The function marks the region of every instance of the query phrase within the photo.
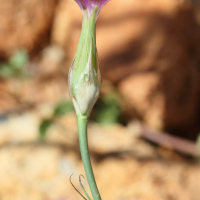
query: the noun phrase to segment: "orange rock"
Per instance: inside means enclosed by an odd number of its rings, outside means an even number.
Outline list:
[[[199,69],[200,59],[199,61],[200,53],[199,49],[200,41],[199,37],[200,33],[200,29],[194,15],[194,10],[191,5],[183,1],[165,0],[160,1],[150,0],[137,1],[129,0],[125,1],[115,0],[108,3],[100,13],[97,25],[97,46],[100,60],[100,64],[103,70],[104,78],[109,79],[118,86],[120,92],[129,106],[129,111],[133,113],[132,116],[138,116],[151,126],[158,129],[166,129],[175,132],[191,132],[186,137],[195,139],[198,131],[191,130],[197,126],[197,117],[199,114],[200,74]],[[54,30],[52,36],[52,40],[56,43],[65,46],[69,60],[72,60],[76,50],[81,28],[81,13],[78,9],[78,6],[67,0],[61,0],[57,10],[57,14],[54,23]]]
[[[0,0],[0,58],[5,58],[11,55],[16,49],[20,48],[24,48],[32,52],[36,50],[39,50],[48,42],[49,38],[52,21],[54,13],[55,7],[57,0],[42,0],[44,1],[36,0],[27,1],[25,0],[21,0],[16,2],[4,0]]]

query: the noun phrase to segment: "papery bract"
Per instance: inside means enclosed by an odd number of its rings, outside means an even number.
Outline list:
[[[96,34],[95,27],[98,9],[98,5],[95,6],[90,14],[88,14],[88,11],[84,8],[83,13],[82,30],[78,46],[75,57],[70,69],[68,83],[70,96],[74,106],[77,115],[85,116],[89,116],[90,113],[99,95],[101,86],[101,75],[99,66],[97,53],[96,46]]]
[[[101,86],[101,75],[99,66],[97,53],[96,46],[96,21],[98,14],[102,7],[110,0],[75,0],[81,9],[83,14],[82,29],[80,38],[78,46],[75,57],[70,69],[68,83],[70,96],[74,106],[77,115],[85,116],[89,116],[90,113],[99,95],[100,90]]]

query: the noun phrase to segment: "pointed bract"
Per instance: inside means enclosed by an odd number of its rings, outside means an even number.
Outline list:
[[[68,82],[70,97],[72,101],[77,115],[85,116],[89,116],[90,113],[99,95],[100,90],[101,86],[101,75],[97,56],[96,41],[96,36],[95,27],[97,15],[98,7],[102,5],[98,4],[94,8],[90,14],[84,10],[83,14],[82,29],[80,38],[75,57],[70,69]]]

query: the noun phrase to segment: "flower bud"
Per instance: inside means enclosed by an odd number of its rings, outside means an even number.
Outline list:
[[[68,81],[70,96],[75,109],[77,115],[89,116],[90,113],[99,95],[101,86],[101,76],[100,69],[98,63],[98,61],[96,61],[95,66],[96,64],[95,68],[92,64],[92,46],[91,48],[91,52],[86,65],[83,71],[79,71],[75,70],[76,56],[70,68]]]
[[[95,28],[97,12],[97,5],[93,10],[89,17],[87,11],[83,11],[83,15],[82,30],[76,54],[73,62],[70,68],[68,82],[70,97],[74,106],[77,115],[86,116],[88,117],[99,95],[101,86],[101,75],[99,66],[98,62],[96,46],[96,37]]]

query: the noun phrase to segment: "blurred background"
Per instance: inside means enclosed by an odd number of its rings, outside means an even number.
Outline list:
[[[119,200],[200,200],[200,167],[199,163],[200,141],[199,135],[200,131],[200,1],[196,0],[112,0],[101,10],[97,24],[97,45],[100,63],[104,79],[100,97],[92,112],[88,129],[91,157],[95,175],[102,199]],[[0,200],[75,200],[81,198],[71,185],[69,179],[72,173],[72,183],[81,191],[78,179],[79,174],[84,174],[79,148],[76,120],[72,104],[69,99],[67,83],[68,71],[76,51],[81,29],[81,12],[74,0],[0,0]],[[89,189],[86,180],[82,180],[87,192]]]

